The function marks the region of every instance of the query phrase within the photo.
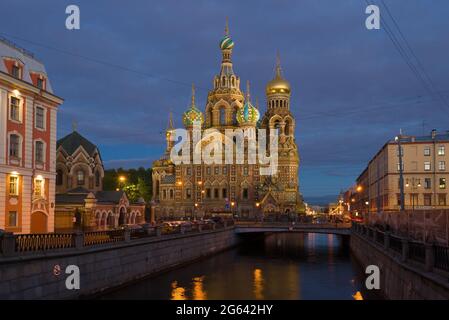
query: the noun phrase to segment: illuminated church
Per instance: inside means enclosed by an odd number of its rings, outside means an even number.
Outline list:
[[[292,217],[304,211],[303,201],[299,189],[298,171],[299,167],[299,154],[295,139],[295,120],[290,110],[291,86],[283,76],[278,56],[274,78],[266,85],[266,111],[262,114],[257,103],[253,104],[249,92],[249,83],[245,94],[240,90],[241,78],[233,71],[232,55],[234,44],[229,34],[228,26],[225,27],[225,34],[220,43],[222,58],[220,73],[213,78],[214,88],[209,91],[204,113],[198,107],[195,100],[195,91],[192,87],[191,104],[183,115],[183,123],[186,129],[192,132],[194,124],[200,124],[202,131],[213,128],[224,134],[225,129],[256,129],[277,130],[279,136],[278,145],[278,169],[275,175],[260,175],[260,163],[249,164],[246,158],[244,164],[174,164],[170,158],[170,151],[174,144],[170,136],[175,128],[171,114],[166,134],[167,146],[165,154],[153,163],[153,202],[152,211],[156,219],[167,219],[182,218],[187,219],[207,217],[217,214],[237,215],[241,218],[256,218],[273,216],[280,217]],[[207,135],[199,142],[207,145]]]

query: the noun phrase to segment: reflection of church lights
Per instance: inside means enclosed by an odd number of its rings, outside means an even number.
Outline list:
[[[253,275],[254,285],[254,294],[256,299],[263,299],[263,289],[264,281],[261,269],[254,269]]]
[[[178,285],[177,281],[173,281],[171,285],[172,287],[171,296],[171,300],[185,300],[187,299],[185,295],[185,288],[181,287],[178,287]]]
[[[362,295],[360,291],[358,291],[352,296],[354,300],[364,300]]]
[[[193,299],[196,300],[206,300],[207,298],[206,290],[205,292],[204,289],[203,285],[204,277],[205,276],[200,276],[202,277],[197,277],[193,278]]]

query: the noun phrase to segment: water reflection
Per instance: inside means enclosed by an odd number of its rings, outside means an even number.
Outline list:
[[[338,236],[331,235],[290,233],[288,234],[275,234],[245,239],[244,245],[190,265],[185,266],[107,294],[103,298],[118,299],[193,299],[197,300],[206,299],[356,299],[360,298],[371,299],[376,297],[363,289],[364,275],[352,259],[349,252],[348,243]]]

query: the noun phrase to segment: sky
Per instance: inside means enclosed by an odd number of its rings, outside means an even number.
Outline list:
[[[172,1],[41,0],[37,1],[1,0],[0,12],[7,12],[0,20],[0,35],[30,51],[45,64],[54,92],[65,100],[58,113],[58,139],[70,133],[74,121],[79,132],[99,147],[106,168],[150,166],[165,150],[164,132],[170,109],[174,114],[175,126],[180,127],[182,114],[189,106],[192,81],[197,85],[197,104],[204,110],[207,93],[212,87],[212,79],[220,70],[221,55],[218,44],[224,33],[225,18],[229,17],[230,34],[235,44],[233,55],[234,70],[243,84],[250,80],[252,98],[258,97],[261,109],[265,111],[265,84],[274,77],[276,51],[279,50],[284,74],[292,86],[291,111],[296,119],[296,139],[300,154],[300,188],[305,198],[338,193],[351,185],[380,147],[401,130],[406,134],[417,135],[428,134],[433,127],[439,131],[448,130],[449,106],[449,2],[445,0],[369,0],[379,6],[381,18],[380,30],[368,30],[365,25],[367,4],[366,0],[230,1],[196,0]],[[72,4],[79,6],[81,22],[79,31],[65,28],[66,7]],[[387,32],[392,33],[402,51],[396,47]]]

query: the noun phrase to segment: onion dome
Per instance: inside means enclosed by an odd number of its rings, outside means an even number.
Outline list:
[[[192,86],[192,91],[191,104],[190,109],[186,111],[183,115],[183,122],[186,127],[190,127],[196,124],[201,125],[204,121],[203,115],[201,111],[196,107],[195,102],[195,89],[193,84]]]
[[[244,106],[237,111],[237,117],[236,115],[237,120],[240,125],[256,125],[260,117],[260,114],[257,108],[252,105],[250,100],[249,87],[249,80],[247,83],[247,90],[245,102]]]
[[[226,19],[225,34],[225,35],[222,39],[219,44],[221,50],[229,50],[233,48],[234,47],[234,43],[230,37],[229,34],[228,19]]]
[[[268,83],[266,87],[266,93],[267,95],[280,93],[283,94],[290,94],[290,83],[282,77],[282,70],[281,70],[279,54],[277,56],[275,78]]]

